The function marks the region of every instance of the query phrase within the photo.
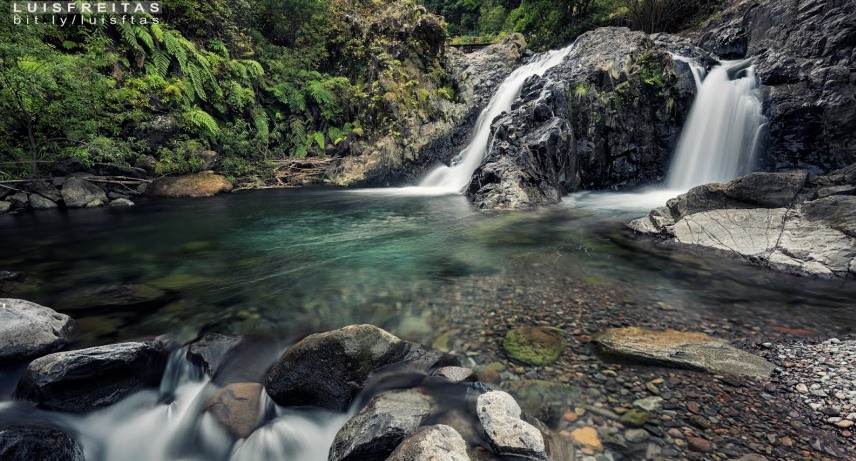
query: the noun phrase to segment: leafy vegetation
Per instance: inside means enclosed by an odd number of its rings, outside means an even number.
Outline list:
[[[600,26],[621,25],[648,32],[666,31],[673,32],[692,24],[694,19],[709,14],[721,2],[714,0],[485,0],[424,0],[425,5],[432,11],[443,16],[448,23],[448,31],[453,43],[463,44],[490,41],[514,32],[524,33],[531,48],[538,50],[555,48],[568,43],[582,33]]]
[[[113,16],[91,24],[62,27],[43,20],[40,24],[15,24],[9,19],[0,24],[0,175],[24,177],[47,173],[46,163],[74,157],[89,165],[108,162],[132,165],[143,159],[153,159],[157,173],[192,171],[200,162],[196,153],[210,149],[218,151],[226,173],[237,177],[267,170],[269,162],[310,156],[323,157],[395,131],[402,110],[427,116],[432,100],[455,97],[439,58],[445,34],[438,19],[411,1],[385,2],[374,0],[166,0],[164,15],[132,23]]]

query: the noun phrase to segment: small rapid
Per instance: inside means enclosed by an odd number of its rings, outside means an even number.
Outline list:
[[[467,187],[475,170],[479,167],[486,156],[490,145],[491,125],[496,117],[510,110],[512,104],[518,97],[525,81],[535,75],[540,76],[553,67],[561,63],[573,48],[573,44],[564,48],[543,53],[529,63],[514,70],[502,83],[492,97],[486,108],[481,112],[476,122],[471,141],[452,161],[450,165],[439,165],[431,171],[419,182],[418,187],[429,194],[447,193],[460,193]]]

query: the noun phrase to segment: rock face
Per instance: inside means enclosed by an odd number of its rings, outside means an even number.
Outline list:
[[[514,69],[523,58],[526,44],[521,34],[513,34],[499,43],[471,53],[464,53],[447,47],[438,58],[454,83],[456,96],[450,100],[441,98],[431,102],[432,115],[429,120],[402,114],[400,136],[385,136],[364,147],[353,146],[349,155],[342,158],[327,174],[335,184],[346,186],[386,186],[407,182],[414,183],[431,166],[441,162],[446,164],[468,143],[475,120],[492,96],[495,89]]]
[[[70,177],[64,183],[62,189],[62,195],[65,205],[70,208],[91,207],[103,206],[109,202],[104,191],[99,187],[79,177]]]
[[[261,395],[264,390],[261,384],[255,383],[235,383],[227,386],[214,394],[203,407],[203,411],[213,416],[215,420],[223,426],[234,438],[245,438],[256,428],[261,420],[262,414]]]
[[[369,325],[356,325],[329,332],[311,335],[296,344],[286,351],[270,370],[265,381],[265,386],[272,399],[280,405],[310,405],[337,411],[345,411],[362,388],[371,372],[377,368],[404,359],[410,348],[410,344],[376,327]]]
[[[167,353],[160,344],[150,341],[118,344],[51,354],[37,359],[30,364],[18,385],[16,392],[18,398],[32,401],[42,408],[53,410],[82,413],[115,403],[135,391],[149,385],[157,385],[166,365]]]
[[[728,59],[754,57],[760,82],[765,115],[769,119],[770,142],[765,161],[766,167],[776,170],[802,168],[815,172],[828,172],[856,161],[856,132],[852,128],[856,123],[856,80],[854,74],[856,35],[856,11],[851,3],[832,0],[821,0],[809,2],[784,2],[773,0],[730,0],[722,13],[710,19],[693,38],[700,46]]]
[[[76,338],[78,331],[76,323],[70,317],[43,306],[23,300],[6,298],[0,300],[0,365],[32,359],[58,350],[66,346]]]
[[[856,164],[826,176],[808,175],[804,172],[784,173],[755,173],[735,180],[727,184],[710,184],[697,187],[654,210],[646,217],[633,221],[629,226],[639,232],[673,238],[676,242],[716,249],[744,258],[749,262],[796,274],[830,278],[847,276],[856,270],[856,204],[856,196],[850,195],[856,191]]]
[[[601,28],[579,36],[569,57],[544,75],[547,80],[562,82],[570,108],[567,112],[575,140],[579,179],[577,187],[585,189],[621,188],[659,181],[664,177],[673,151],[696,90],[691,70],[685,63],[673,60],[668,51],[682,46],[681,53],[701,56],[705,53],[677,39],[667,42],[653,39],[648,35],[623,28]]]
[[[0,459],[12,461],[85,461],[84,455],[81,448],[74,439],[64,432],[53,428],[17,425],[0,426]]]
[[[562,86],[554,82],[548,82],[536,76],[529,80],[521,90],[521,97],[516,101],[511,113],[501,116],[493,122],[492,131],[493,135],[488,155],[480,167],[475,171],[467,192],[480,209],[521,209],[555,203],[567,192],[574,189],[578,180],[573,134],[568,121],[568,103]]]
[[[405,390],[401,391],[391,391],[380,394],[370,401],[368,405],[346,423],[336,436],[329,454],[329,461],[381,461],[388,458],[405,437],[414,432],[428,416],[431,410],[431,402],[428,397],[414,390]]]
[[[548,459],[542,434],[538,429],[521,419],[521,409],[515,401],[509,394],[499,391],[490,391],[479,396],[477,402],[477,412],[486,436],[497,453],[503,456],[515,456],[525,459],[544,460]]]
[[[200,173],[191,175],[177,176],[172,176],[160,178],[151,183],[146,191],[146,195],[155,198],[200,197],[206,197],[218,194],[231,192],[233,185],[223,176],[211,173]]]
[[[660,331],[634,327],[607,329],[592,338],[592,343],[602,354],[638,362],[696,370],[719,374],[739,375],[766,378],[774,371],[775,366],[762,358],[736,348],[723,341],[700,332],[683,332],[671,330]]]
[[[555,328],[532,326],[527,325],[509,330],[504,339],[502,346],[506,353],[513,359],[527,364],[539,366],[552,364],[558,359],[567,346],[562,330]]]
[[[467,444],[458,432],[446,425],[436,425],[420,428],[402,442],[386,461],[421,461],[425,460],[442,461],[469,461],[470,458],[467,453]]]

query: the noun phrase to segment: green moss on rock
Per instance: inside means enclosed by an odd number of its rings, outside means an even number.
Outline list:
[[[536,366],[548,365],[556,362],[566,347],[566,342],[562,330],[550,327],[522,326],[511,330],[507,333],[503,342],[503,348],[509,357],[517,361]]]
[[[628,411],[621,416],[620,420],[625,426],[634,427],[641,427],[647,422],[649,418],[649,414],[642,410],[634,408]]]

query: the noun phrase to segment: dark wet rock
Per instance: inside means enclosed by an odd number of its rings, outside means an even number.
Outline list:
[[[568,104],[563,86],[534,77],[525,84],[521,91],[521,95],[510,113],[502,116],[493,122],[492,129],[493,135],[488,156],[474,174],[467,193],[480,209],[525,209],[559,202],[561,196],[574,189],[578,180],[573,133],[567,119]]]
[[[58,429],[53,428],[21,425],[2,425],[0,429],[0,459],[7,461],[84,461],[85,459],[81,446],[68,434]]]
[[[7,197],[7,198],[13,210],[24,210],[28,208],[30,204],[29,197],[26,193],[22,192],[17,192]]]
[[[673,60],[669,52],[674,49],[681,54],[702,56],[702,52],[674,37],[668,43],[625,28],[600,28],[580,36],[568,58],[545,74],[546,80],[562,82],[570,107],[568,112],[576,146],[579,180],[577,188],[592,189],[631,187],[659,181],[664,177],[696,90],[691,70],[685,63]]]
[[[842,170],[826,176],[810,176],[803,172],[777,173],[756,173],[739,178],[727,184],[709,184],[693,188],[688,192],[668,201],[666,208],[657,208],[646,217],[631,222],[630,227],[638,232],[674,238],[679,243],[704,247],[737,255],[753,263],[767,266],[782,271],[825,278],[845,277],[856,270],[856,204],[856,196],[844,195],[829,195],[819,198],[819,191],[850,186],[850,170]]]
[[[217,165],[219,161],[219,155],[216,151],[208,150],[200,151],[193,155],[202,163],[199,167],[199,171],[213,170]]]
[[[57,162],[51,163],[51,171],[54,176],[68,176],[75,173],[84,172],[88,170],[81,160],[75,157],[70,157],[70,158]]]
[[[45,210],[58,208],[58,204],[53,201],[38,194],[30,194],[29,197],[30,206],[35,210]]]
[[[770,168],[779,170],[799,168],[825,172],[856,162],[856,132],[852,128],[856,122],[856,81],[853,76],[856,12],[851,3],[832,0],[801,2],[734,0],[727,3],[722,11],[703,24],[695,38],[699,45],[726,58],[751,57],[755,59],[765,114],[769,120],[770,142],[764,163]]]
[[[420,428],[405,439],[401,443],[386,461],[421,461],[425,460],[442,461],[469,461],[470,458],[467,453],[468,446],[459,433],[449,426],[443,425],[434,425]]]
[[[653,330],[636,327],[608,329],[592,337],[592,343],[602,355],[635,362],[662,365],[721,374],[740,375],[766,378],[773,372],[775,366],[762,358],[734,347],[724,341],[700,332],[686,332],[671,330]]]
[[[266,377],[265,386],[272,399],[280,405],[291,406],[311,405],[336,411],[345,411],[365,384],[371,372],[379,367],[401,361],[409,352],[410,344],[376,327],[369,325],[356,325],[329,332],[310,335],[287,350],[273,366]]]
[[[487,438],[496,453],[502,456],[514,456],[526,459],[543,460],[548,459],[542,433],[535,427],[521,419],[521,409],[515,401],[509,394],[499,391],[490,391],[479,396],[477,402],[477,413]]]
[[[155,151],[159,147],[166,144],[170,139],[178,133],[179,129],[176,119],[171,115],[154,115],[149,120],[137,127],[134,133],[134,137],[146,142],[151,151]]]
[[[31,359],[60,350],[76,339],[78,332],[76,323],[68,316],[57,312],[49,308],[24,300],[4,298],[0,300],[0,364],[7,364]]]
[[[63,185],[61,192],[65,205],[70,208],[91,207],[105,206],[108,202],[105,192],[99,187],[80,177],[69,177]]]
[[[29,298],[38,294],[42,288],[43,281],[31,275],[19,272],[9,271],[0,271],[0,296],[20,298]]]
[[[0,201],[0,214],[9,212],[11,209],[12,205],[10,202],[6,201]]]
[[[78,413],[83,413],[112,404],[140,389],[158,384],[165,368],[168,352],[162,344],[154,341],[117,344],[51,354],[37,359],[30,363],[16,390],[16,398],[32,401],[41,408]]]
[[[226,359],[230,351],[241,341],[241,337],[230,336],[214,333],[207,333],[199,339],[190,344],[188,348],[187,355],[188,360],[202,368],[204,372],[210,375],[217,373]]]
[[[149,175],[153,175],[156,173],[157,165],[157,160],[153,156],[149,155],[141,155],[135,160],[134,166],[136,169],[140,169],[144,171]]]
[[[387,459],[401,442],[418,428],[431,412],[431,402],[429,398],[416,390],[404,390],[402,391],[389,391],[376,396],[356,415],[347,422],[337,434],[330,451],[329,461],[370,461]]]
[[[262,418],[261,396],[264,391],[263,385],[256,383],[233,383],[215,392],[203,406],[203,412],[208,413],[235,438],[246,438],[258,425]]]
[[[541,421],[548,425],[552,426],[556,424],[571,404],[572,399],[579,394],[578,389],[566,384],[543,380],[524,380],[508,381],[502,385],[502,389],[514,397],[524,413]]]
[[[137,284],[122,284],[90,288],[86,288],[72,293],[59,299],[56,306],[62,310],[88,309],[99,307],[141,305],[158,301],[167,295],[164,291],[147,285]]]
[[[117,164],[113,163],[109,163],[105,164],[98,165],[97,171],[100,175],[109,176],[119,176],[140,179],[144,179],[149,176],[148,172],[143,168]]]
[[[540,366],[551,364],[558,360],[567,345],[563,331],[557,328],[533,326],[526,325],[509,330],[502,343],[503,348],[510,358],[527,364]]]
[[[178,176],[170,176],[157,179],[148,186],[146,193],[149,197],[160,198],[193,197],[206,197],[218,194],[231,192],[233,185],[223,176],[211,173],[199,173],[197,174]]]
[[[37,194],[54,202],[58,202],[62,200],[61,192],[51,183],[45,180],[34,180],[27,185],[27,190],[32,194]]]

